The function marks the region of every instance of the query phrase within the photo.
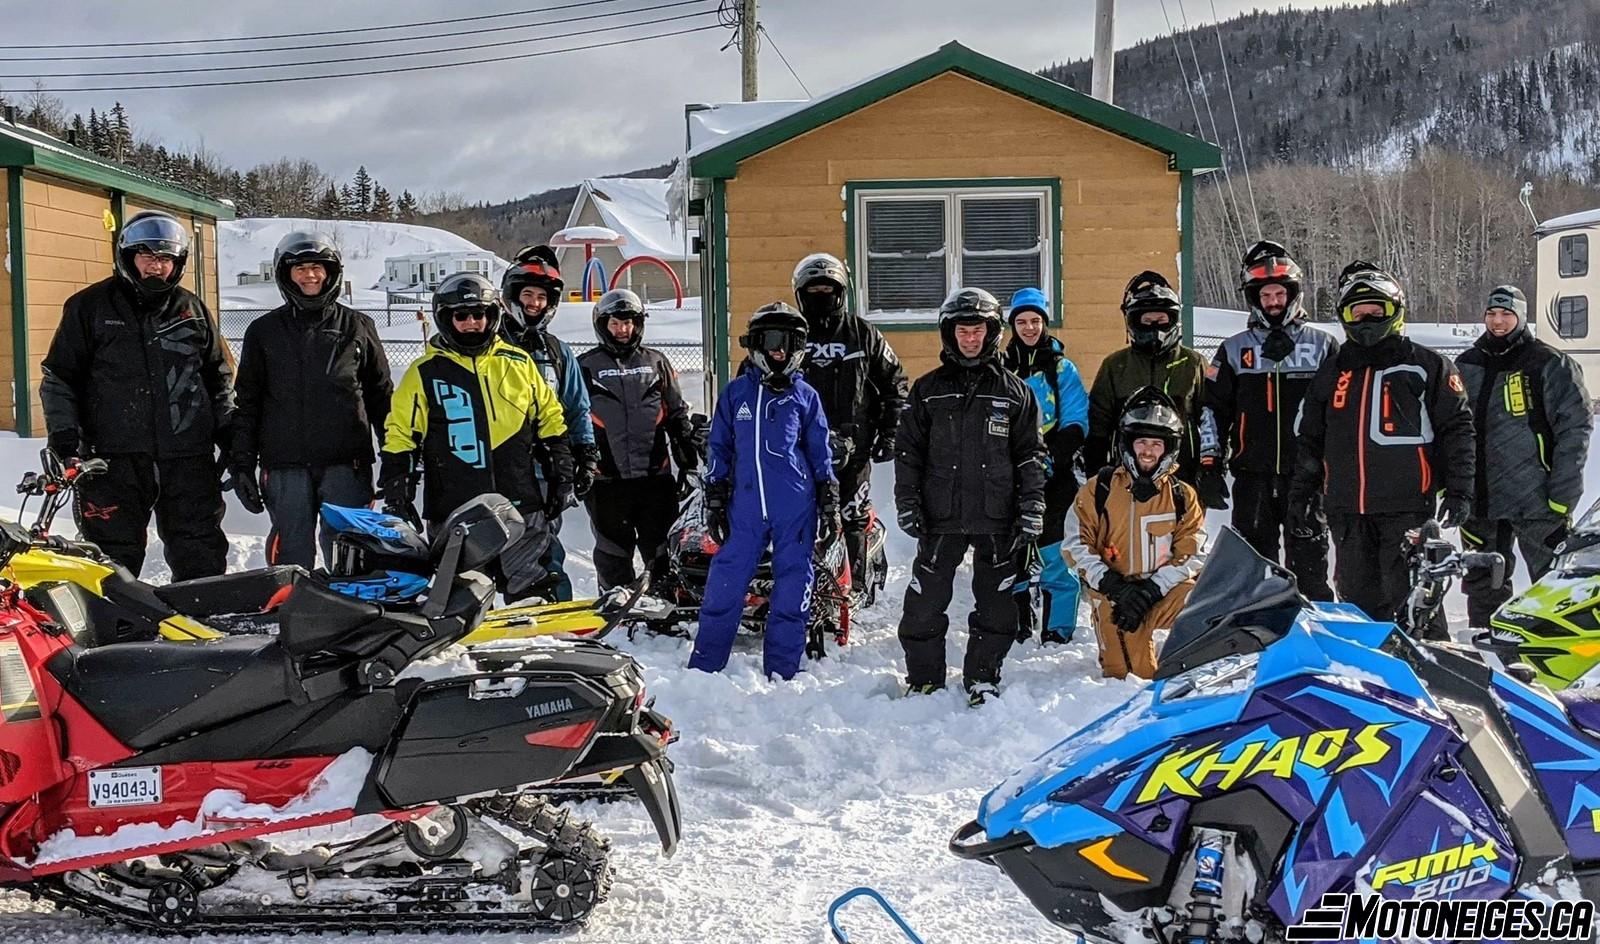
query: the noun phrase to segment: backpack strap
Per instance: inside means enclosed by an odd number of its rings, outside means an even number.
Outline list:
[[[1094,505],[1098,516],[1103,520],[1106,515],[1106,505],[1110,494],[1111,480],[1115,467],[1108,465],[1097,474],[1094,495]],[[1174,479],[1173,496],[1177,521],[1182,521],[1186,515],[1191,487],[1186,482]]]
[[[567,363],[555,338],[548,332],[540,332],[545,349],[552,362],[557,378],[557,388],[554,392],[559,396],[565,385],[567,370]]]

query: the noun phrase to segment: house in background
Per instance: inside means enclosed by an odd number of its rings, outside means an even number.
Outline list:
[[[190,228],[192,247],[182,284],[201,298],[215,315],[219,298],[216,222],[235,218],[233,206],[105,159],[30,127],[18,124],[11,108],[0,120],[0,165],[6,180],[0,191],[0,220],[5,220],[7,272],[0,273],[0,405],[0,428],[26,436],[44,436],[45,426],[37,394],[41,363],[61,319],[63,303],[78,290],[113,274],[113,248],[117,228],[138,212],[158,209],[172,214]]]
[[[583,181],[563,229],[578,226],[598,226],[610,229],[626,238],[623,246],[595,246],[594,255],[604,270],[608,284],[619,268],[627,264],[618,286],[632,289],[648,303],[674,299],[672,279],[659,267],[646,263],[627,263],[644,255],[664,262],[677,275],[685,297],[698,297],[701,293],[699,256],[694,252],[696,234],[691,226],[686,238],[682,212],[671,212],[669,193],[671,180],[648,178],[590,178]],[[557,248],[558,265],[569,293],[580,290],[584,273],[585,257],[582,247]],[[600,291],[598,271],[591,281],[592,291]]]
[[[949,290],[969,284],[990,290],[1005,303],[1016,287],[1040,286],[1052,302],[1051,323],[1088,379],[1104,356],[1126,343],[1119,303],[1127,281],[1144,268],[1160,271],[1181,287],[1187,334],[1192,324],[1194,176],[1222,165],[1218,148],[952,42],[909,63],[811,101],[686,107],[690,213],[701,234],[702,299],[711,383],[720,384],[740,355],[733,347],[750,314],[763,303],[792,299],[791,270],[805,254],[825,250],[845,260],[853,275],[853,307],[884,330],[913,377],[938,364],[937,309]]]
[[[439,251],[384,258],[384,277],[378,287],[393,293],[416,292],[431,292],[448,276],[462,272],[476,273],[497,284],[505,266],[493,253],[486,250],[466,250],[462,251]]]

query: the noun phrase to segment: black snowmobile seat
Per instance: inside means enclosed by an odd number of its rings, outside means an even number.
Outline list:
[[[306,580],[297,584],[279,610],[279,640],[284,651],[294,660],[319,652],[347,648],[356,642],[362,628],[380,622],[386,613],[381,606],[340,593],[316,581]]]
[[[221,614],[240,614],[260,611],[282,598],[285,589],[304,579],[308,572],[296,565],[277,565],[240,572],[176,582],[154,588],[155,595],[178,613],[199,618]]]
[[[47,669],[114,737],[131,748],[142,750],[290,701],[298,685],[280,646],[271,637],[227,637],[200,643],[159,641],[122,643],[93,649],[69,648],[46,662]]]
[[[1563,704],[1574,723],[1581,729],[1592,736],[1600,737],[1600,689],[1589,688],[1581,689],[1569,689],[1556,693],[1557,699]]]

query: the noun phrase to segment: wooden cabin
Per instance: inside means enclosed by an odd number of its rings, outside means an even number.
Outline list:
[[[233,207],[97,156],[35,129],[0,118],[0,165],[6,180],[0,191],[0,219],[6,220],[4,252],[9,269],[0,280],[0,428],[26,436],[44,436],[45,426],[37,393],[41,363],[61,318],[63,303],[75,292],[112,274],[115,233],[122,221],[145,209],[169,212],[191,228],[192,248],[182,284],[202,298],[215,315],[219,293],[216,221],[234,219]]]
[[[795,263],[810,252],[827,251],[844,259],[852,272],[852,308],[882,328],[914,378],[937,365],[937,309],[948,291],[974,283],[1007,302],[1012,290],[1033,284],[1050,298],[1052,327],[1089,382],[1103,357],[1126,343],[1119,302],[1128,279],[1145,268],[1160,271],[1181,288],[1187,335],[1192,326],[1194,175],[1221,166],[1218,148],[953,42],[917,60],[811,101],[689,106],[686,110],[692,225],[699,229],[708,356],[718,388],[742,357],[736,341],[757,306],[792,298],[791,279]]]

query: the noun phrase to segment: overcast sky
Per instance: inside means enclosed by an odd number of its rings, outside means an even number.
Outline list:
[[[457,17],[459,23],[378,34],[322,35],[232,48],[346,41],[362,45],[261,55],[90,61],[14,61],[51,52],[0,49],[0,74],[223,67],[272,61],[377,56],[386,58],[296,70],[298,74],[359,71],[465,59],[495,59],[489,64],[385,76],[220,88],[68,93],[70,86],[206,82],[289,72],[200,72],[174,76],[44,80],[76,111],[124,101],[142,134],[182,148],[201,144],[239,168],[285,156],[310,158],[337,177],[347,178],[361,163],[392,191],[456,191],[471,199],[496,201],[670,160],[683,149],[683,104],[739,99],[738,53],[719,50],[732,33],[724,29],[512,61],[503,57],[715,23],[709,16],[521,45],[491,47],[426,57],[401,57],[409,50],[499,42],[709,11],[717,0],[536,28],[399,44],[373,40],[404,35],[501,26],[659,6],[668,0],[521,0],[445,3],[416,0],[275,0],[265,3],[170,0],[131,3],[124,0],[0,0],[1,41],[11,44],[100,44],[70,54],[148,53],[215,48],[191,45],[115,49],[106,44],[332,30]],[[1095,0],[760,0],[758,19],[815,96],[929,52],[952,39],[1029,70],[1090,53]],[[1116,36],[1119,47],[1166,32],[1160,0],[1119,0]],[[768,42],[759,56],[762,99],[807,98]],[[1213,0],[1222,19],[1247,10],[1320,5],[1300,0]],[[1191,24],[1212,21],[1212,0],[1185,0]],[[0,90],[31,89],[30,78],[0,78]],[[469,22],[465,18],[521,10],[548,12]],[[1166,0],[1175,21],[1179,0]]]

